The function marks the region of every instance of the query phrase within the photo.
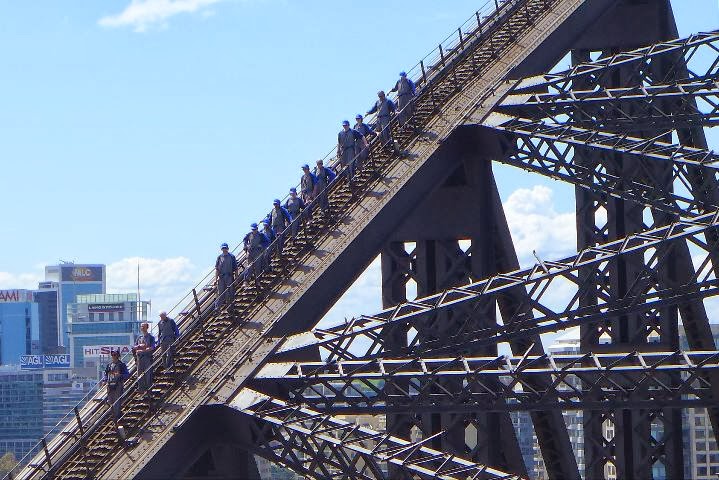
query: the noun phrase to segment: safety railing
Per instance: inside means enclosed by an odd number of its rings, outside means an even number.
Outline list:
[[[407,71],[407,75],[415,84],[417,89],[415,101],[431,90],[431,85],[439,78],[450,72],[452,66],[482,38],[491,33],[494,27],[503,24],[503,19],[528,0],[487,0],[477,11],[411,68]],[[85,397],[19,462],[19,467],[27,463],[33,475],[39,471],[47,472],[63,462],[68,453],[66,442],[73,438],[81,445],[96,427],[109,419],[110,413],[104,402],[104,389],[99,389],[94,395]],[[179,344],[187,335],[200,325],[207,316],[219,310],[216,301],[219,295],[215,283],[214,267],[204,275],[187,294],[168,310],[168,316],[175,317],[182,336],[174,343]],[[286,245],[291,231],[298,230],[308,221],[309,211],[318,212],[320,199],[315,197],[306,208],[284,231],[278,233],[276,238],[267,249],[268,254],[278,251],[280,245]],[[240,242],[233,249],[239,265],[245,265],[244,269],[229,287],[235,290],[246,277],[245,272],[251,269],[261,272],[267,259],[263,256],[250,264]],[[340,169],[331,161],[336,157],[337,147],[333,146],[322,158],[325,164],[339,170],[335,179],[318,195],[328,195],[337,184],[348,179],[348,168]],[[131,376],[123,397],[130,395],[137,383],[134,362],[126,357]],[[377,119],[377,114],[367,115],[365,123],[371,126]],[[388,99],[396,100],[396,94],[386,90]],[[162,361],[158,356],[150,368],[154,369]],[[396,116],[386,128],[396,128]],[[375,138],[370,143],[370,148],[375,147],[379,140]],[[290,195],[286,195],[282,199],[283,205]],[[14,478],[12,470],[6,478]],[[58,429],[62,423],[66,423],[64,428]],[[152,332],[158,331],[155,325]]]

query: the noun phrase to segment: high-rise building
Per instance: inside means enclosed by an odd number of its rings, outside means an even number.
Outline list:
[[[525,411],[512,411],[510,416],[519,445],[520,450],[526,467],[529,479],[532,480],[535,478],[534,473],[534,440],[535,436],[530,413]]]
[[[719,476],[719,451],[706,410],[702,408],[682,409],[682,430],[684,449],[684,464],[685,478],[690,478],[696,480],[716,480]],[[568,429],[570,439],[581,473],[584,469],[584,456],[582,410],[562,412]],[[558,338],[549,348],[549,352],[554,354],[569,353],[579,353],[580,349],[579,334],[579,328],[574,328]],[[547,478],[542,459],[539,453],[538,445],[535,440],[535,472],[537,480],[542,480]],[[679,327],[679,342],[681,350],[688,350],[689,346],[683,327]],[[658,463],[653,469],[653,478],[661,480],[666,478],[664,468]],[[608,420],[603,426],[603,433],[605,438],[612,438],[614,434],[614,427]],[[607,464],[605,468],[605,478],[616,478],[616,472],[613,465]],[[719,344],[719,324],[711,324],[715,344]],[[657,429],[656,435],[662,435]]]
[[[67,347],[69,343],[69,335],[67,323],[67,305],[76,302],[77,295],[98,294],[104,294],[106,290],[106,276],[105,265],[97,264],[85,264],[63,263],[63,264],[45,267],[45,281],[41,285],[49,285],[51,290],[55,286],[57,290],[57,345]]]
[[[18,365],[0,367],[0,455],[11,451],[19,461],[22,458],[31,451],[43,435],[43,371],[22,370]]]
[[[585,467],[583,421],[583,410],[567,410],[562,412],[567,429],[570,443],[578,465],[579,471],[583,474]],[[578,326],[567,330],[564,334],[556,338],[554,342],[547,349],[548,353],[555,354],[575,354],[580,353],[580,330]],[[548,477],[536,437],[534,443],[534,479],[539,480],[547,480]],[[611,463],[607,463],[604,468],[604,478],[611,480],[616,478],[616,468]],[[608,421],[602,426],[604,438],[610,438],[614,435],[613,426]],[[567,388],[580,388],[580,382],[578,378],[567,377]]]
[[[0,290],[0,364],[4,365],[19,364],[21,355],[28,355],[39,352],[39,333],[38,306],[33,300],[32,291],[16,289],[17,290]]]
[[[719,451],[706,410],[702,408],[682,410],[685,474],[686,478],[690,478],[698,480],[716,480],[719,476]],[[715,345],[719,343],[719,325],[711,323],[711,327]],[[680,329],[680,348],[685,350],[689,348],[687,340],[683,329]]]
[[[55,282],[40,282],[38,288],[34,293],[34,298],[35,302],[38,306],[39,332],[40,354],[50,354],[63,353],[64,349],[59,346],[58,335],[59,337],[58,318],[58,284]]]
[[[73,408],[77,406],[79,410],[84,403],[96,390],[98,383],[96,379],[89,379],[74,376],[71,369],[44,369],[43,374],[43,434],[58,433],[69,421],[75,421]]]
[[[137,294],[92,294],[90,295],[77,295],[76,301],[67,305],[67,314],[69,330],[69,350],[72,367],[77,369],[82,368],[95,370],[107,360],[111,349],[119,349],[124,353],[128,352],[139,332],[140,323],[147,320],[149,309],[149,301],[138,301]],[[90,370],[86,370],[84,374],[89,375]]]

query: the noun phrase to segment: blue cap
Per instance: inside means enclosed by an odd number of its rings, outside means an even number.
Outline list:
[[[406,76],[406,72],[404,71],[402,71],[398,74],[402,77],[405,77]]]
[[[274,205],[280,205],[280,203],[281,203],[279,199],[274,199],[273,202]]]
[[[229,248],[227,243],[222,243],[221,245],[221,249],[227,249]]]
[[[309,169],[309,165],[307,164],[305,164],[301,166],[303,167],[301,168],[305,169]]]
[[[251,229],[257,229],[258,227],[257,223],[253,223],[250,225]]]
[[[270,223],[271,222],[267,219],[263,219],[262,222],[265,225],[269,225]]]
[[[297,188],[293,187],[289,189],[290,193],[297,193],[296,189]]]
[[[357,114],[355,118],[356,119],[358,120],[363,118],[364,117],[360,114]]]
[[[342,123],[343,127],[345,125],[349,126],[350,124],[348,120],[343,120]]]

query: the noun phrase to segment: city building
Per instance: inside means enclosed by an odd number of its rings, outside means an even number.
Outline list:
[[[40,284],[40,291],[46,291],[56,289],[57,299],[57,345],[68,348],[69,340],[67,309],[68,305],[76,302],[77,295],[104,294],[106,290],[106,272],[105,265],[97,264],[85,264],[63,263],[59,265],[45,266],[45,281]]]
[[[682,409],[682,429],[684,449],[684,465],[685,477],[697,480],[716,480],[719,476],[719,451],[706,410],[702,408],[696,409]],[[563,414],[571,442],[581,473],[584,469],[584,456],[582,410],[566,411]],[[554,354],[580,353],[579,328],[568,329],[565,334],[557,338],[553,344],[549,346],[548,351]],[[547,476],[538,446],[535,439],[535,479],[544,480]],[[684,329],[680,325],[679,332],[679,343],[682,350],[689,349]],[[654,468],[653,475],[656,480],[665,479],[665,469],[658,463]],[[605,422],[603,433],[605,438],[612,438],[614,434],[614,426],[609,422]],[[616,478],[616,472],[613,465],[607,464],[605,468],[605,478],[609,479]],[[715,344],[719,344],[719,325],[713,323],[711,327]]]
[[[92,371],[97,371],[109,358],[110,349],[119,349],[123,353],[128,353],[139,332],[140,323],[148,320],[149,301],[138,301],[137,294],[91,294],[77,296],[76,301],[67,305],[67,313],[69,332],[69,350],[71,366],[76,369],[86,369],[79,373],[90,376]]]
[[[55,282],[40,282],[38,289],[34,293],[34,299],[38,307],[39,334],[40,354],[51,354],[64,353],[64,348],[60,347],[58,339],[59,335],[58,320],[58,284]]]
[[[575,456],[579,470],[583,474],[585,467],[583,423],[583,410],[567,410],[562,413],[566,425],[571,446]],[[555,355],[566,354],[580,354],[580,327],[571,328],[555,339],[553,343],[547,348],[547,352]],[[537,441],[535,437],[534,442],[534,479],[539,480],[547,480],[548,477]],[[616,467],[608,462],[604,467],[604,478],[608,480],[616,479]],[[612,438],[614,434],[614,427],[609,421],[602,425],[604,438]],[[569,377],[567,382],[574,388],[580,388],[579,379]],[[570,389],[569,384],[565,388]]]
[[[535,436],[530,413],[525,411],[512,411],[510,416],[515,432],[528,475],[530,480],[534,479]]]
[[[691,408],[682,410],[685,477],[699,480],[716,480],[719,476],[719,452],[708,415],[705,408],[695,409]],[[683,328],[680,328],[680,348],[685,350],[689,348]],[[719,325],[711,323],[711,327],[715,345],[719,343]]]
[[[0,455],[11,451],[19,461],[33,449],[43,435],[43,371],[21,369],[19,365],[0,366]]]
[[[74,407],[81,408],[97,389],[98,383],[97,379],[89,379],[76,376],[70,368],[55,368],[46,361],[43,372],[43,434],[51,433],[56,434],[69,422],[75,420]],[[61,356],[66,358],[63,363],[69,364],[69,353]]]
[[[28,290],[14,289],[16,290],[0,290],[0,365],[19,365],[21,355],[28,355],[39,352],[39,325],[38,306],[33,300],[33,293]]]

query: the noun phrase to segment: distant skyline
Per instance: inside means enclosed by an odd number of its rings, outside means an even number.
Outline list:
[[[46,266],[63,261],[106,264],[109,293],[136,291],[138,262],[143,298],[152,298],[154,314],[171,307],[213,266],[221,241],[237,245],[251,223],[268,212],[273,198],[283,196],[299,179],[301,165],[323,156],[333,147],[341,121],[368,110],[378,89],[390,89],[400,70],[408,70],[485,2],[462,0],[441,3],[417,0],[408,8],[401,2],[338,3],[326,1],[290,2],[286,0],[122,0],[86,3],[47,0],[35,2],[0,2],[0,57],[5,62],[0,87],[5,94],[0,112],[0,154],[3,166],[0,187],[5,206],[0,231],[0,288],[36,288]],[[574,253],[573,187],[498,165],[494,168],[517,249],[524,263],[531,262],[533,249],[548,259]],[[374,264],[332,312],[336,318],[372,312],[380,307],[378,264]],[[719,9],[715,0],[673,1],[681,36],[719,27]]]

